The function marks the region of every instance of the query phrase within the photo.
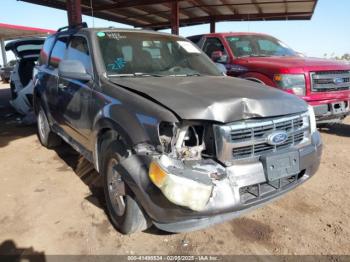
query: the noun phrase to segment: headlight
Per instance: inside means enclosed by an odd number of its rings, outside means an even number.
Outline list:
[[[317,131],[316,120],[316,119],[313,107],[310,105],[309,104],[308,108],[310,123],[310,130],[311,134],[312,134]]]
[[[152,161],[149,168],[149,176],[151,180],[162,192],[168,200],[175,204],[187,207],[193,210],[198,211],[203,210],[207,204],[210,198],[213,189],[213,185],[208,184],[199,182],[179,174],[184,174],[186,171],[181,169],[178,175],[173,173],[174,169],[172,171],[168,170],[170,166],[166,167],[162,164],[171,161],[164,154],[159,161]]]
[[[279,87],[283,89],[290,90],[292,90],[295,95],[301,96],[305,96],[306,92],[304,91],[306,90],[305,77],[303,74],[277,74],[274,76],[274,80],[278,86]]]

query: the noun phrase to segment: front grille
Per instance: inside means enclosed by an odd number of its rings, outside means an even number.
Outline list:
[[[310,141],[309,124],[308,113],[306,113],[296,115],[274,118],[259,120],[252,120],[242,121],[223,126],[216,126],[214,130],[215,130],[217,142],[217,153],[219,160],[225,163],[232,161],[240,160],[250,158],[259,157],[267,154],[289,149],[300,145]],[[274,145],[270,144],[268,139],[269,135],[278,131],[285,131],[288,135],[286,140],[282,144]]]
[[[260,126],[258,126],[250,128],[240,129],[231,131],[231,139],[233,142],[237,142],[255,139],[263,137],[268,133],[272,133],[271,132],[276,130],[290,132],[293,128],[297,129],[303,126],[303,120],[300,116],[300,118],[298,118],[281,122],[277,122],[274,124],[268,124]]]
[[[350,71],[346,71],[346,70],[341,71],[337,70],[339,71],[324,71],[314,72],[310,73],[311,83],[311,90],[314,92],[338,91],[350,90]]]
[[[293,134],[289,135],[288,139],[282,144],[274,146],[266,143],[256,144],[238,148],[234,148],[232,154],[233,152],[233,159],[240,159],[255,156],[273,152],[278,151],[292,147],[292,146],[300,144],[304,138],[304,131],[300,131]]]

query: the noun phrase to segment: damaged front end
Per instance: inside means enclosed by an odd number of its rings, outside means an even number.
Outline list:
[[[153,183],[171,203],[191,210],[206,217],[212,215],[240,211],[263,201],[273,198],[303,182],[316,172],[318,167],[321,151],[321,142],[319,134],[315,128],[313,112],[309,108],[309,112],[274,118],[255,119],[234,122],[229,124],[218,124],[207,122],[197,122],[185,121],[180,124],[162,122],[159,127],[160,154],[154,154],[149,167],[148,176]],[[283,143],[273,145],[269,144],[271,134],[278,132],[285,132],[287,136]],[[267,168],[275,168],[275,171],[267,170]]]
[[[162,151],[161,155],[153,159],[149,169],[149,176],[153,184],[157,186],[168,200],[177,205],[183,206],[195,211],[201,211],[205,209],[213,193],[215,183],[214,181],[225,176],[225,169],[213,160],[214,155],[213,146],[213,133],[210,124],[205,124],[186,122],[179,125],[168,123],[162,123],[159,128],[159,134]]]

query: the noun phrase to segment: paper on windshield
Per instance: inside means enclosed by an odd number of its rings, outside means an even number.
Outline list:
[[[185,41],[177,41],[177,43],[189,53],[201,53],[198,48],[193,45],[192,43]]]

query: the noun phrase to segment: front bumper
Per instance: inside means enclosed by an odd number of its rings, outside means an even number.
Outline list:
[[[170,203],[159,190],[148,181],[147,176],[147,164],[139,165],[148,158],[138,158],[139,164],[135,163],[136,159],[128,163],[127,160],[122,164],[130,177],[126,181],[134,192],[139,202],[153,221],[154,225],[160,229],[171,232],[179,232],[196,230],[234,218],[271,201],[281,196],[307,180],[316,172],[319,166],[322,149],[320,134],[316,131],[312,136],[312,140],[311,144],[299,149],[300,160],[299,164],[302,171],[298,174],[278,181],[278,185],[271,182],[267,183],[261,161],[259,161],[239,167],[233,166],[226,168],[227,177],[215,183],[213,195],[210,200],[205,209],[201,211],[195,211]],[[259,194],[254,194],[256,188],[259,188]]]
[[[338,122],[350,114],[350,101],[346,100],[344,101],[338,101],[320,104],[314,105],[312,105],[314,109],[317,123],[319,124],[326,123]]]

